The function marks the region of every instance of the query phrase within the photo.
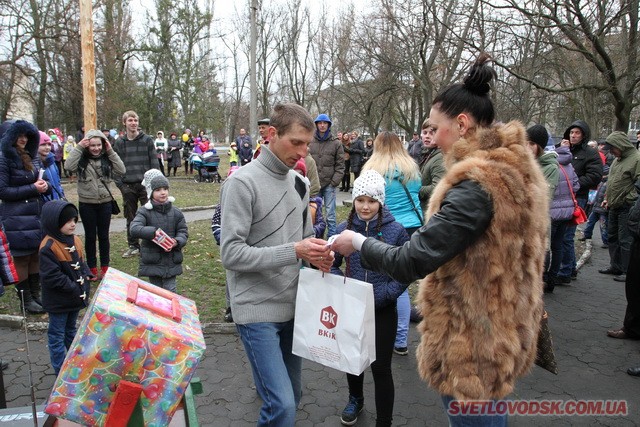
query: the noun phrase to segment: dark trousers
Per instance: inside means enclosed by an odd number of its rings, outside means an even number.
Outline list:
[[[633,336],[640,337],[640,240],[635,238],[631,246],[629,264],[626,276],[625,289],[625,293],[627,301],[627,306],[623,326],[624,331]]]
[[[350,186],[350,160],[348,159],[344,161],[345,169],[345,170],[341,183],[341,189],[348,190]]]
[[[375,399],[377,419],[376,426],[390,426],[392,420],[394,401],[394,385],[392,373],[391,363],[397,327],[397,316],[396,303],[391,305],[375,310],[375,331],[376,361],[371,364],[371,369],[375,387]],[[349,394],[359,398],[363,397],[363,392],[364,372],[358,376],[347,374],[347,378],[349,389]]]
[[[120,189],[123,198],[124,210],[124,215],[126,219],[127,231],[127,240],[130,247],[140,248],[138,239],[132,238],[130,234],[130,225],[135,216],[138,208],[138,204],[143,205],[148,201],[145,187],[140,183],[123,183]]]
[[[569,220],[552,220],[551,223],[550,249],[547,253],[547,256],[545,262],[545,268],[546,276],[545,281],[555,279],[558,275],[558,274],[562,260],[563,252],[563,243],[566,230],[569,224]]]
[[[109,252],[110,252],[109,232],[112,212],[112,204],[109,202],[98,204],[94,204],[79,202],[79,213],[82,220],[85,233],[85,242],[86,262],[90,268],[97,268],[96,241],[98,241],[100,256],[100,266],[109,266],[110,260]]]
[[[633,239],[627,227],[630,205],[624,204],[623,206],[613,209],[609,209],[608,222],[608,230],[607,228],[609,246],[610,264],[611,268],[626,273],[629,262],[631,244]]]

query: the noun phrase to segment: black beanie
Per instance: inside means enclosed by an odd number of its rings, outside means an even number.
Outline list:
[[[68,221],[74,218],[78,219],[78,212],[76,208],[73,204],[69,204],[64,207],[60,213],[58,221],[58,228],[62,228]]]
[[[549,139],[549,135],[545,127],[539,124],[536,124],[527,129],[528,138],[531,142],[536,144],[543,149],[546,147]]]

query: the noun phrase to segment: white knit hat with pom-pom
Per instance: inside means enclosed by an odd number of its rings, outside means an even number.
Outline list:
[[[385,188],[386,184],[384,178],[378,172],[371,170],[367,170],[362,172],[358,178],[353,182],[352,197],[353,202],[358,196],[368,196],[378,201],[384,206],[385,200]]]

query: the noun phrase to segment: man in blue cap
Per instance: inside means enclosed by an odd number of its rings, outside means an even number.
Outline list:
[[[331,133],[331,128],[332,122],[327,114],[319,114],[315,120],[316,130],[314,134],[314,138],[309,147],[309,151],[316,163],[321,187],[320,191],[318,194],[323,200],[326,211],[327,227],[327,238],[335,234],[336,230],[336,187],[340,184],[345,171],[343,146],[340,141],[333,137]]]

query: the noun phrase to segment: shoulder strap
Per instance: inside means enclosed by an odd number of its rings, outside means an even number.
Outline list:
[[[400,180],[398,180],[398,181],[402,186],[412,206],[412,208],[416,214],[421,224],[424,224],[422,216],[418,210],[409,191],[404,183]]]
[[[568,175],[562,165],[558,165],[564,175],[574,204],[577,208],[578,204],[573,191],[572,185],[568,177]]]
[[[109,188],[109,186],[105,181],[100,178],[100,175],[97,170],[90,161],[88,163],[96,173],[103,185],[108,192],[113,201],[114,200],[115,200]]]

